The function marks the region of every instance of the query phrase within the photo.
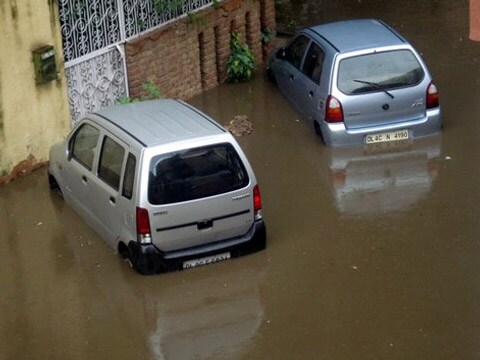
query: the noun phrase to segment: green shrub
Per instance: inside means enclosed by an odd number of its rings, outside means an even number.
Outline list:
[[[261,30],[261,41],[263,45],[266,45],[270,43],[272,37],[275,36],[275,32],[271,30],[271,29],[267,27],[263,27]]]
[[[227,61],[227,82],[241,82],[250,80],[253,76],[256,69],[256,62],[253,53],[247,44],[242,44],[240,41],[239,34],[236,33],[232,33],[230,43],[231,53]]]
[[[153,6],[156,11],[160,14],[169,13],[176,13],[181,11],[183,6],[183,1],[181,0],[153,0]]]
[[[292,8],[290,2],[284,2],[277,0],[275,2],[275,9],[276,21],[279,26],[283,25],[286,31],[290,33],[295,33],[298,26],[298,23],[294,17]]]
[[[199,27],[204,27],[208,26],[208,21],[202,16],[199,13],[195,12],[188,12],[187,15],[189,22],[193,25]]]
[[[146,96],[143,96],[138,98],[126,97],[118,99],[117,102],[119,104],[128,104],[140,101],[144,101],[149,100],[158,99],[163,97],[160,90],[158,88],[153,78],[150,78],[150,79],[142,84],[142,89],[146,94]]]

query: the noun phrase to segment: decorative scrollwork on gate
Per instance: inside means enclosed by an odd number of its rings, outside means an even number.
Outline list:
[[[68,83],[69,99],[69,104],[73,122],[75,122],[83,115],[87,112],[92,112],[104,107],[114,105],[118,99],[126,97],[125,71],[122,57],[118,49],[114,48],[111,51],[80,63],[66,69],[66,74]]]
[[[69,61],[96,51],[121,40],[119,10],[117,6],[117,0],[59,0],[59,12],[64,52],[65,61]]]

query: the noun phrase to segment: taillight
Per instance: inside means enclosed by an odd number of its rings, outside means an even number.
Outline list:
[[[147,244],[151,243],[151,231],[148,212],[146,209],[137,207],[136,210],[136,216],[137,236],[137,240],[142,244]]]
[[[326,122],[331,123],[343,122],[344,120],[343,110],[340,101],[331,95],[329,95],[326,102],[326,106],[325,119]]]
[[[253,195],[254,215],[254,219],[257,220],[261,220],[262,218],[262,204],[260,190],[258,185],[255,185],[254,189],[253,190]]]
[[[427,88],[426,99],[426,105],[427,109],[429,109],[434,108],[439,106],[439,97],[438,90],[436,86],[432,81]]]

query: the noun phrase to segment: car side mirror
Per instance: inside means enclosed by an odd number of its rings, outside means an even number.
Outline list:
[[[283,48],[278,49],[278,50],[276,54],[276,58],[279,59],[285,59],[285,48],[281,47]]]

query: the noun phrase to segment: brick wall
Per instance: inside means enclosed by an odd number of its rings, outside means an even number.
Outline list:
[[[255,56],[260,72],[263,61],[261,38],[261,28],[266,27],[275,30],[275,19],[274,0],[224,0],[216,7],[212,6],[189,17],[183,18],[160,28],[138,38],[128,41],[126,45],[126,55],[130,96],[135,97],[143,95],[142,85],[149,79],[153,79],[164,97],[187,99],[226,80],[226,64],[230,51],[230,31],[238,32],[242,41],[249,45]]]

